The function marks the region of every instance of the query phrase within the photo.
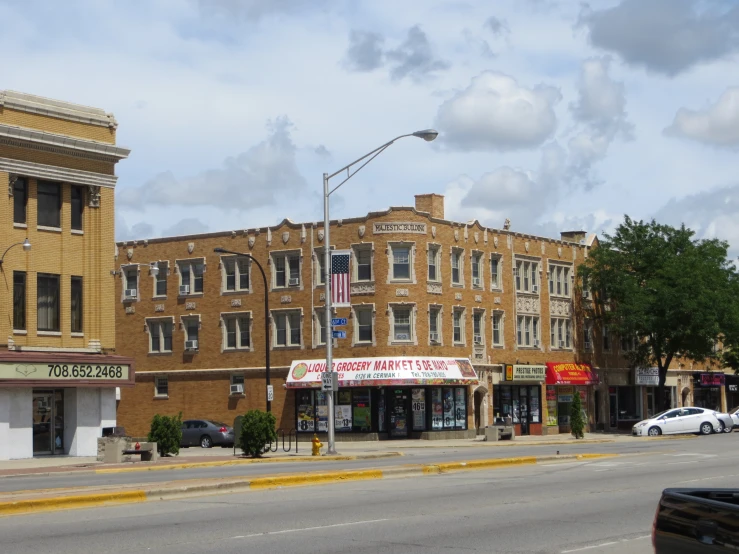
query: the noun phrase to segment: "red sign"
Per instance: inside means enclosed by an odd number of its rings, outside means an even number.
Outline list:
[[[700,384],[703,386],[707,386],[716,387],[725,385],[725,374],[705,373],[700,373]]]
[[[560,363],[547,362],[546,364],[547,368],[546,377],[546,383],[550,385],[591,385],[598,384],[598,377],[593,373],[590,364]]]

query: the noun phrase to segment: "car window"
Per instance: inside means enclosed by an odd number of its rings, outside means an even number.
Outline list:
[[[689,408],[684,411],[686,411],[688,415],[700,415],[704,413],[703,410],[695,408]]]
[[[191,421],[185,421],[183,422],[182,423],[182,428],[185,429],[190,429],[191,427]]]
[[[673,410],[665,413],[663,417],[667,418],[668,419],[674,418],[680,415],[680,410]]]
[[[203,429],[207,428],[207,423],[204,421],[199,421],[198,423],[199,425],[197,426],[201,429]]]

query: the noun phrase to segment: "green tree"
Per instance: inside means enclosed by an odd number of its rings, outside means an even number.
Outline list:
[[[581,399],[579,391],[575,388],[572,402],[570,406],[570,426],[572,435],[577,439],[580,439],[584,437],[585,420],[583,416]]]
[[[675,358],[686,358],[698,362],[719,358],[714,351],[714,342],[720,338],[728,346],[737,344],[739,324],[739,289],[736,270],[727,258],[728,243],[715,239],[695,240],[693,231],[683,226],[676,228],[652,222],[634,221],[627,216],[612,235],[606,234],[579,269],[583,286],[593,293],[594,300],[584,310],[623,337],[636,339],[636,347],[624,354],[632,367],[659,367],[659,385],[656,391],[657,407],[666,408],[665,382],[668,368]]]
[[[162,456],[169,454],[178,455],[182,437],[182,414],[181,412],[176,416],[164,416],[157,414],[153,417],[147,439],[148,441],[157,443],[157,449]]]
[[[276,417],[270,412],[264,412],[260,410],[249,410],[243,417],[241,424],[241,440],[240,445],[245,455],[249,455],[253,457],[261,457],[266,445],[271,441],[277,441],[276,424]]]

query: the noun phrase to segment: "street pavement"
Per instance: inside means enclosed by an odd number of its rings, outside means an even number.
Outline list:
[[[661,490],[667,486],[739,487],[739,434],[682,441],[644,444],[645,453],[588,461],[574,461],[408,478],[255,491],[193,498],[0,518],[3,554],[93,554],[149,551],[166,554],[269,552],[291,553],[446,553],[450,552],[632,554],[651,553],[650,526]]]

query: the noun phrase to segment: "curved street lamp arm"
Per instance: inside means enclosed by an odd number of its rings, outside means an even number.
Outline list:
[[[2,266],[4,259],[5,256],[9,250],[16,246],[25,244],[28,239],[26,239],[26,241],[12,244],[7,248],[0,259],[0,267]]]

